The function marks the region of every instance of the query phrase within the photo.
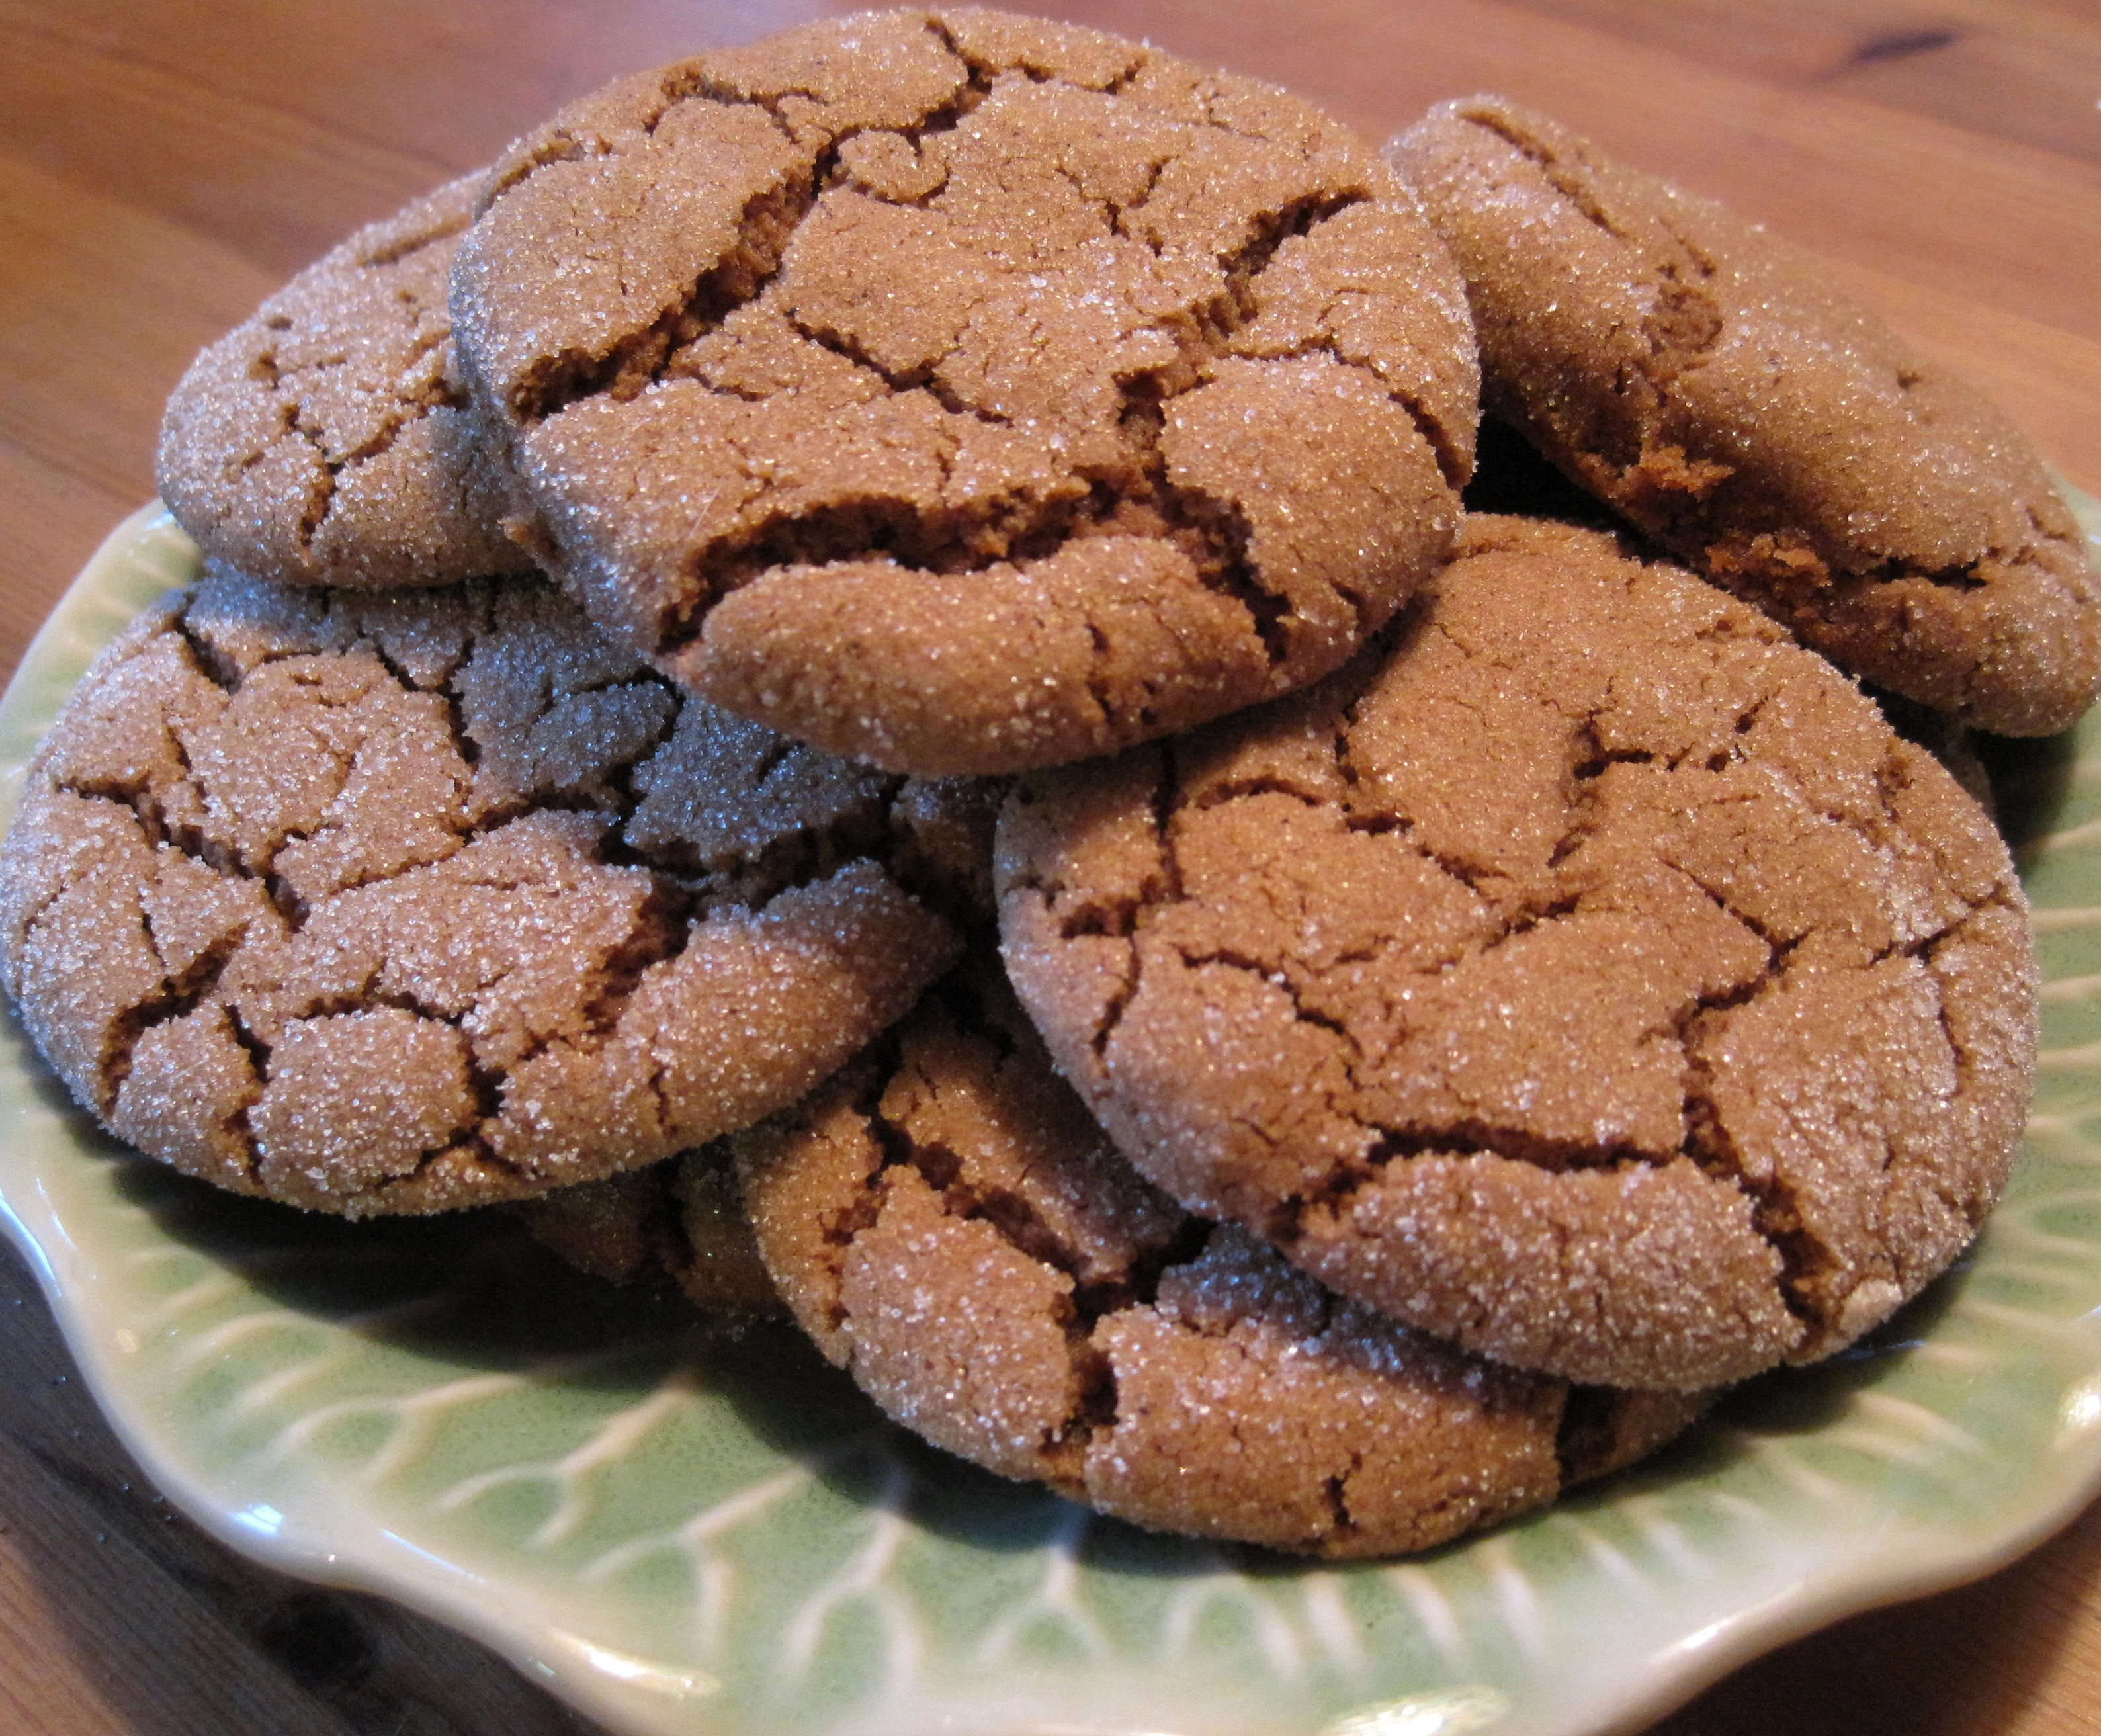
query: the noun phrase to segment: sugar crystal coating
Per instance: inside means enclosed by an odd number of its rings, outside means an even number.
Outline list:
[[[2101,689],[2101,588],[2071,512],[2020,432],[1979,392],[1907,345],[1814,260],[1716,205],[1617,163],[1555,122],[1495,97],[1444,104],[1388,147],[1466,274],[1481,348],[1485,407],[1521,429],[1564,471],[1710,578],[1736,591],[1852,673],[1979,728],[2020,737],[2068,728]]]
[[[355,1216],[515,1198],[657,1161],[794,1100],[900,1013],[953,957],[971,892],[940,880],[976,796],[849,766],[676,693],[537,578],[411,591],[285,591],[222,569],[149,610],[97,661],[38,751],[0,858],[0,938],[7,983],[38,1045],[85,1107],[139,1149],[231,1189]]]
[[[1241,1231],[1194,1220],[1130,1170],[1062,1083],[988,955],[970,958],[883,1043],[801,1105],[732,1140],[761,1253],[795,1317],[892,1416],[937,1444],[1009,1477],[1035,1480],[1142,1526],[1335,1557],[1418,1550],[1550,1501],[1565,1484],[1617,1468],[1669,1438],[1698,1414],[1703,1397],[1582,1390],[1470,1357],[1330,1294]]]
[[[453,268],[452,303],[465,372],[506,436],[542,556],[603,627],[694,692],[838,752],[915,773],[998,772],[1103,752],[1298,686],[1334,667],[1399,604],[1448,547],[1471,451],[1477,379],[1461,285],[1396,179],[1359,140],[1293,98],[1109,38],[988,12],[862,14],[624,81],[568,108],[510,152]]]
[[[502,531],[506,489],[453,368],[445,290],[455,248],[471,218],[479,175],[453,182],[355,235],[267,299],[247,321],[199,354],[169,401],[158,456],[158,484],[164,501],[208,556],[284,584],[384,587],[440,584],[529,567],[529,559]]]
[[[1264,1233],[1322,1281],[1377,1308],[1511,1363],[1613,1386],[1691,1389],[1831,1353],[1886,1317],[1966,1246],[1996,1195],[2022,1128],[2033,1074],[2037,1013],[2032,954],[2019,883],[1991,824],[1928,755],[1893,736],[1864,696],[1766,620],[1683,573],[1621,557],[1609,538],[1564,525],[1470,518],[1460,554],[1382,646],[1309,693],[1093,768],[1024,778],[1002,815],[998,867],[1006,961],[1056,1060],[1140,1170],[1187,1205]]]

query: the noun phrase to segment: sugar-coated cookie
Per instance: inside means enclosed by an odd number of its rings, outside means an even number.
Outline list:
[[[452,374],[447,281],[454,250],[471,219],[478,174],[452,183],[352,237],[266,300],[248,321],[200,353],[169,401],[158,455],[158,484],[164,502],[207,556],[283,584],[387,587],[445,583],[529,567],[529,558],[502,530],[507,484],[484,450],[465,390]]]
[[[706,1312],[743,1318],[779,1315],[785,1311],[762,1261],[735,1180],[717,1145],[658,1164],[560,1189],[516,1207],[533,1237],[576,1267],[618,1285],[667,1275],[689,1301]]]
[[[1621,165],[1555,122],[1494,97],[1443,104],[1388,147],[1466,273],[1481,349],[1485,408],[1519,427],[1562,469],[1710,578],[1742,595],[1851,672],[1974,726],[2010,735],[2041,735],[2068,728],[2101,688],[2101,590],[2074,519],[2024,437],[1983,396],[1906,345],[1814,260],[1718,206]]]
[[[989,11],[858,14],[621,82],[573,106],[511,150],[453,268],[453,317],[464,373],[508,444],[542,557],[602,626],[693,692],[829,749],[913,773],[990,773],[1068,760],[1183,728],[1326,674],[1393,612],[1448,548],[1472,445],[1478,381],[1462,286],[1398,180],[1360,140],[1291,96],[1106,36]]]
[[[1601,1384],[1688,1390],[1829,1353],[1885,1318],[1966,1246],[1996,1195],[2021,1133],[2032,1080],[2037,1017],[2032,950],[2019,882],[1990,822],[1928,754],[1895,736],[1864,695],[1759,614],[1680,570],[1622,557],[1608,536],[1559,525],[1471,517],[1458,556],[1379,646],[1312,691],[1095,767],[1024,777],[1002,814],[997,868],[1007,964],[1057,1063],[1142,1171],[1189,1207],[1263,1233],[1337,1291],[1502,1361]]]
[[[95,664],[38,751],[0,859],[0,939],[6,981],[36,1043],[84,1105],[140,1149],[235,1190],[355,1216],[508,1199],[653,1162],[794,1101],[904,1011],[953,957],[969,894],[940,886],[944,793],[831,758],[684,696],[608,641],[545,582],[526,578],[414,591],[286,591],[222,569],[148,611]],[[958,914],[953,920],[905,888],[906,879]]]
[[[891,1415],[938,1445],[1008,1477],[1042,1481],[1100,1510],[1155,1528],[1329,1556],[1379,1555],[1420,1549],[1550,1502],[1566,1484],[1628,1464],[1684,1428],[1705,1402],[1699,1396],[1609,1393],[1496,1367],[1334,1296],[1243,1232],[1193,1220],[1130,1170],[1057,1076],[989,954],[967,960],[891,1036],[803,1105],[732,1140],[762,1256],[796,1318]]]

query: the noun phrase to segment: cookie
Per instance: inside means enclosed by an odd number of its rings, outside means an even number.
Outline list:
[[[1996,1195],[2021,1132],[2033,1076],[2037,996],[2024,903],[2006,850],[1987,819],[1929,755],[1894,735],[1865,697],[1763,617],[1681,570],[1623,557],[1611,538],[1571,526],[1470,518],[1459,555],[1382,646],[1312,692],[1110,763],[1023,779],[1002,815],[997,865],[1007,963],[1057,1062],[1141,1171],[1189,1207],[1263,1233],[1335,1290],[1502,1361],[1598,1384],[1687,1390],[1829,1354],[1885,1318],[1966,1246]]]
[[[443,583],[527,568],[530,560],[501,529],[506,484],[484,454],[466,392],[452,375],[447,275],[482,176],[453,182],[352,237],[267,300],[246,322],[201,352],[170,398],[158,455],[158,484],[164,502],[207,556],[284,584],[384,587]]]
[[[1978,735],[1948,715],[1895,694],[1869,687],[1863,689],[1875,701],[1886,721],[1901,737],[1929,751],[1996,825],[2000,818],[1989,769],[1979,753]]]
[[[666,1274],[693,1305],[710,1313],[744,1318],[776,1316],[786,1312],[764,1268],[733,1176],[712,1146],[650,1167],[565,1188],[517,1207],[532,1236],[571,1264],[619,1285]]]
[[[997,773],[1105,752],[1291,689],[1334,668],[1400,604],[1448,548],[1472,444],[1478,380],[1462,285],[1396,177],[1354,136],[1289,95],[1096,33],[984,11],[860,14],[624,81],[565,111],[496,166],[491,202],[459,248],[451,286],[463,371],[506,438],[541,556],[604,627],[692,692],[832,751],[918,773]]]
[[[1388,148],[1465,271],[1481,348],[1485,409],[1518,426],[1560,468],[1701,572],[1747,599],[1851,672],[1984,730],[2031,737],[2068,728],[2101,688],[2101,590],[2071,513],[2023,436],[1981,395],[1907,346],[1810,258],[1710,202],[1616,163],[1559,125],[1493,97],[1443,104]]]
[[[1334,1296],[1243,1232],[1194,1220],[1130,1170],[1055,1074],[989,956],[971,957],[874,1052],[796,1109],[733,1138],[761,1254],[798,1322],[892,1417],[938,1445],[1007,1477],[1034,1481],[1143,1526],[1321,1555],[1363,1557],[1418,1550],[1550,1502],[1567,1484],[1630,1462],[1679,1431],[1703,1406],[1699,1397],[1607,1393],[1494,1366]]]
[[[290,591],[220,569],[146,613],[97,662],[37,752],[0,859],[0,937],[6,984],[36,1043],[83,1105],[139,1149],[231,1189],[347,1215],[432,1210],[525,1196],[654,1162],[795,1100],[905,1009],[955,954],[966,895],[940,887],[941,791],[834,760],[681,694],[607,641],[551,586],[528,578],[410,592]]]

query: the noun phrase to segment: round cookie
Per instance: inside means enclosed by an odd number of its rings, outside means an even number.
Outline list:
[[[1613,162],[1560,125],[1494,97],[1444,104],[1387,147],[1466,273],[1482,352],[1484,408],[1521,428],[1558,467],[1710,578],[1743,596],[1851,672],[1984,730],[2031,737],[2068,728],[2101,689],[2101,590],[2070,512],[2020,433],[1980,394],[1915,352],[1810,258],[1714,204]]]
[[[1130,1170],[1051,1067],[988,953],[970,958],[889,1037],[798,1107],[731,1140],[762,1256],[798,1322],[893,1418],[940,1446],[1007,1477],[1039,1481],[1108,1513],[1157,1528],[1335,1557],[1419,1550],[1548,1503],[1568,1484],[1626,1464],[1677,1433],[1705,1406],[1703,1396],[1608,1393],[1492,1366],[1335,1297],[1242,1232],[1193,1220]]]
[[[1097,767],[1024,779],[1002,813],[998,857],[1005,956],[1055,1058],[1139,1169],[1188,1207],[1263,1233],[1331,1287],[1503,1362],[1608,1385],[1689,1390],[1830,1353],[1888,1316],[1966,1246],[1996,1195],[2023,1127],[2035,1065],[2037,994],[2025,905],[1990,822],[1927,753],[1898,738],[1850,683],[1759,615],[1679,570],[1623,558],[1610,538],[1570,526],[1470,517],[1457,556],[1382,646],[1311,692]]]
[[[1462,286],[1396,178],[1354,136],[1284,93],[1095,33],[987,11],[862,14],[678,64],[587,97],[511,149],[452,273],[453,323],[465,374],[505,436],[542,558],[607,630],[693,692],[822,746],[902,771],[988,773],[1068,760],[1170,732],[1302,684],[1338,666],[1444,556],[1471,458],[1478,382]]]
[[[233,1190],[350,1215],[439,1209],[529,1195],[659,1160],[794,1101],[903,1012],[954,956],[968,892],[940,884],[955,815],[981,799],[837,761],[679,693],[602,637],[560,594],[536,578],[400,592],[285,591],[221,568],[149,610],[97,662],[37,752],[0,859],[0,936],[6,982],[35,1042],[86,1108],[139,1149]]]
[[[158,454],[158,485],[163,500],[207,556],[283,584],[383,587],[443,583],[529,567],[529,559],[502,530],[506,487],[500,468],[483,453],[466,392],[453,377],[446,284],[456,246],[471,219],[479,174],[452,183],[352,237],[266,300],[247,321],[199,354],[170,398]]]
[[[689,1301],[703,1310],[745,1318],[781,1315],[786,1312],[761,1260],[734,1178],[714,1146],[654,1166],[564,1188],[516,1207],[533,1237],[571,1264],[618,1285],[661,1273],[668,1275]]]

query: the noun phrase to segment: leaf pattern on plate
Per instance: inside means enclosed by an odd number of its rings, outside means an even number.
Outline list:
[[[670,1298],[613,1293],[560,1267],[501,1216],[347,1226],[211,1193],[122,1151],[73,1109],[11,1027],[0,1061],[0,1219],[37,1261],[97,1396],[166,1492],[242,1548],[289,1570],[386,1592],[469,1629],[616,1729],[730,1736],[914,1736],[942,1720],[975,1731],[1317,1736],[1560,1736],[1656,1712],[1755,1650],[1853,1609],[1987,1570],[2070,1513],[2101,1473],[2101,724],[2001,776],[2045,962],[2045,1065],[2027,1148],[1997,1216],[1961,1267],[1864,1345],[1816,1369],[1768,1376],[1727,1400],[1711,1424],[1653,1464],[1532,1519],[1413,1561],[1325,1567],[1146,1534],[949,1460],[900,1434],[784,1327],[720,1335]],[[98,646],[196,558],[165,518],[142,514],[114,535],[40,636],[0,711],[7,801],[33,742]]]

